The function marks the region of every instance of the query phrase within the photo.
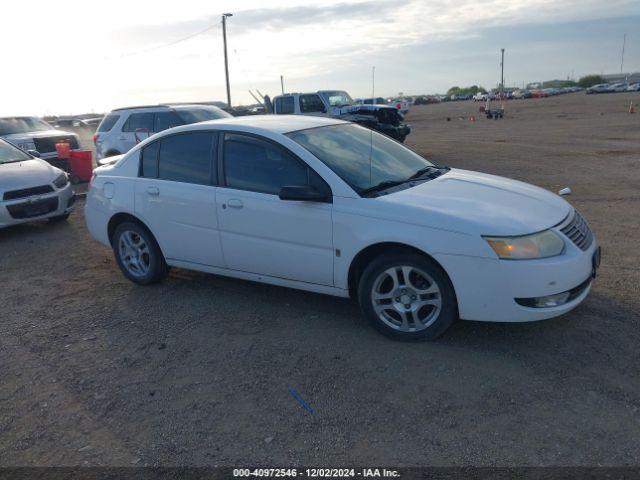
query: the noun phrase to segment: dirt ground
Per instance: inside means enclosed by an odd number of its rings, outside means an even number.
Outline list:
[[[459,323],[437,343],[400,344],[379,335],[360,318],[357,306],[346,300],[175,269],[163,284],[139,288],[121,276],[110,251],[89,239],[80,202],[76,212],[66,224],[36,223],[0,231],[0,466],[32,465],[257,465],[262,466],[443,465],[640,465],[640,213],[640,114],[626,114],[630,98],[640,101],[638,94],[586,95],[580,93],[551,98],[508,102],[505,120],[489,120],[477,115],[478,104],[463,102],[414,107],[406,119],[414,129],[406,143],[438,163],[514,177],[555,191],[567,185],[574,190],[569,199],[590,222],[605,253],[591,296],[572,313],[549,321],[524,324]],[[314,411],[309,413],[292,397],[293,388]]]

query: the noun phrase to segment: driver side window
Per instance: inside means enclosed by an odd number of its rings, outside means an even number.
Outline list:
[[[320,176],[303,162],[282,148],[269,142],[247,135],[226,133],[225,136],[223,161],[226,185],[229,188],[278,195],[282,187],[294,185],[311,185],[322,191],[330,190],[328,186]]]

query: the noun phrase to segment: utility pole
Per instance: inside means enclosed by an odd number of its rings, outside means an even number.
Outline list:
[[[281,82],[281,87],[282,95],[284,95],[284,88],[283,77],[281,74],[280,78]]]
[[[620,72],[622,75],[623,71],[624,57],[626,42],[626,32],[623,36],[623,41],[621,59],[621,65]]]
[[[224,47],[224,57],[225,69],[226,83],[227,99],[228,107],[231,108],[230,84],[229,83],[228,61],[227,52],[226,27],[226,18],[234,15],[230,13],[224,13],[222,16],[223,43]]]
[[[503,99],[504,87],[504,53],[505,49],[503,47],[501,50],[501,75],[500,92],[500,96],[501,100]]]
[[[375,99],[375,66],[373,66],[372,69],[372,99]],[[375,100],[373,100],[371,101],[375,103]]]

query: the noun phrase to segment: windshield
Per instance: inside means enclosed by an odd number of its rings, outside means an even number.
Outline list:
[[[386,182],[402,182],[413,176],[420,170],[433,164],[402,145],[379,133],[354,124],[349,123],[315,128],[288,133],[287,136],[302,146],[323,162],[361,195],[366,190]]]
[[[0,140],[0,164],[21,161],[30,160],[31,157],[21,150],[6,142]]]
[[[0,135],[16,134],[30,132],[52,130],[53,127],[41,119],[34,117],[7,117],[5,118],[0,118]]]
[[[329,105],[335,107],[339,107],[351,105],[354,103],[352,98],[344,91],[325,91],[320,93]]]
[[[177,109],[175,110],[178,115],[186,124],[190,124],[205,121],[231,117],[231,115],[223,110],[216,107],[197,107],[199,108]]]

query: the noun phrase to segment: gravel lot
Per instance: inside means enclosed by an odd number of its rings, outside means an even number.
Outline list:
[[[438,343],[400,344],[379,335],[359,317],[358,308],[351,301],[175,269],[163,284],[139,288],[122,277],[109,250],[91,241],[85,228],[81,204],[67,224],[36,223],[0,231],[0,366],[0,465],[279,465],[343,466],[348,465],[640,465],[640,291],[640,114],[625,113],[630,99],[640,100],[637,94],[594,95],[572,94],[554,98],[508,102],[505,120],[467,119],[477,114],[478,104],[463,102],[415,107],[406,119],[414,127],[407,144],[439,163],[518,178],[555,191],[567,185],[575,192],[569,199],[588,218],[605,252],[593,292],[580,308],[561,318],[531,324],[492,324],[460,322]],[[291,396],[294,388],[313,410],[310,414]]]

